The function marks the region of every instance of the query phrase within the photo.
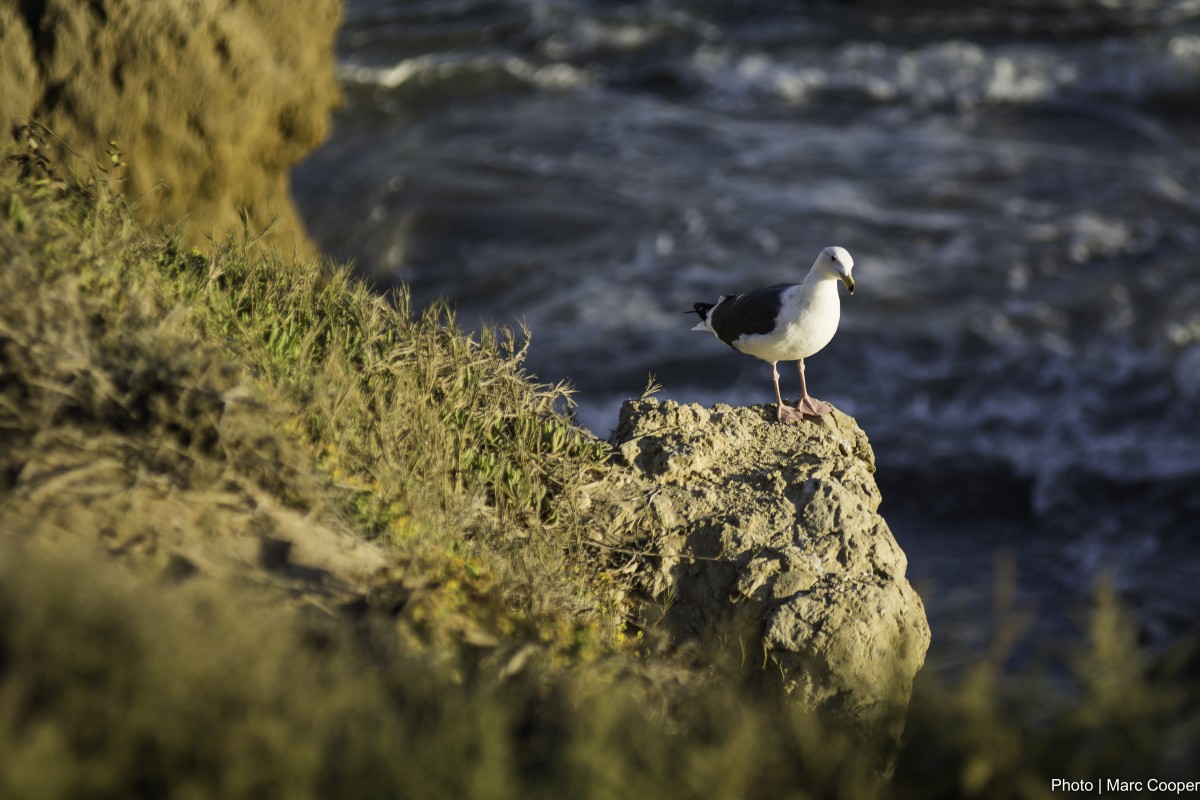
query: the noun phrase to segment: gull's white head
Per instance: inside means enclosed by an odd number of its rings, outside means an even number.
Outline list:
[[[838,246],[830,246],[822,250],[812,268],[810,273],[822,279],[832,279],[841,280],[846,286],[850,294],[854,293],[855,284],[852,274],[854,262],[848,251]]]

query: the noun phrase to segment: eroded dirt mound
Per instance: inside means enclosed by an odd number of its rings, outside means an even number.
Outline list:
[[[28,116],[46,125],[80,154],[80,168],[89,169],[96,163],[113,164],[107,153],[113,140],[124,155],[125,194],[136,203],[139,220],[149,228],[186,221],[187,238],[194,242],[240,227],[239,209],[246,209],[255,230],[278,218],[277,243],[287,251],[311,247],[289,196],[288,171],[326,136],[331,112],[339,98],[334,72],[333,40],[342,12],[341,0],[317,0],[296,7],[268,0],[143,3],[126,0],[57,0],[22,4],[0,2],[0,122],[7,131]]]

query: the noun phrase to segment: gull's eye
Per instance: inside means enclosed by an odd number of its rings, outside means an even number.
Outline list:
[[[836,254],[832,254],[831,257],[831,258],[833,262],[837,262],[838,260],[838,258]]]

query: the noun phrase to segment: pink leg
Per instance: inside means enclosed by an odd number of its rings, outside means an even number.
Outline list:
[[[775,393],[777,401],[777,421],[784,422],[784,406],[781,394],[779,382],[779,374],[777,368],[777,362],[771,362],[773,380]]]
[[[801,398],[797,405],[796,410],[801,418],[822,416],[829,413],[832,408],[829,404],[811,397],[807,391],[805,377],[805,367],[803,359],[797,361],[802,391]]]
[[[772,362],[772,371],[775,391],[777,402],[777,421],[784,423],[801,421],[805,415],[794,408],[785,405],[782,399],[779,383],[779,374],[777,370],[776,362]]]

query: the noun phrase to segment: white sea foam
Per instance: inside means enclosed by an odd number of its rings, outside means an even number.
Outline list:
[[[437,53],[406,58],[390,66],[371,66],[349,62],[338,64],[338,78],[345,84],[393,89],[415,85],[423,87],[462,79],[481,78],[507,78],[514,82],[550,90],[568,90],[594,85],[599,77],[594,71],[562,63],[538,64],[526,58],[505,53],[466,55]]]
[[[911,48],[874,41],[845,43],[833,54],[814,52],[786,57],[760,52],[740,52],[724,44],[698,48],[692,60],[693,69],[715,92],[734,98],[743,93],[773,96],[791,104],[806,104],[820,95],[844,93],[860,95],[880,103],[903,102],[921,108],[950,106],[964,108],[995,104],[1020,104],[1082,96],[1108,95],[1136,101],[1153,95],[1183,93],[1200,89],[1200,36],[1181,35],[1147,40],[1115,40],[1074,45],[1006,44],[986,46],[966,40],[938,41]]]

